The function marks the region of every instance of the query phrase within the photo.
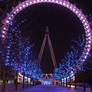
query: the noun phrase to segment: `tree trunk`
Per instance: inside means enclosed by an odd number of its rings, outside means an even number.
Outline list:
[[[1,89],[1,92],[5,92],[5,86],[6,82],[5,75],[5,67],[3,66],[2,68],[3,72],[2,77],[3,75],[3,81]]]
[[[86,91],[85,81],[83,84],[83,92],[87,92]]]
[[[14,80],[15,89],[17,92],[18,88],[18,84],[17,79],[18,73],[16,71],[16,76]]]
[[[5,80],[3,80],[1,91],[1,92],[5,92]]]
[[[23,72],[23,83],[22,88],[24,88],[24,80],[25,74]]]
[[[30,88],[31,86],[31,77],[30,79]]]
[[[67,77],[66,79],[66,88],[67,86]]]
[[[28,77],[27,79],[27,88],[28,86]]]
[[[70,89],[71,87],[71,76],[70,78]]]
[[[77,79],[76,81],[77,77],[76,79],[77,76],[75,74],[75,90],[77,87]]]

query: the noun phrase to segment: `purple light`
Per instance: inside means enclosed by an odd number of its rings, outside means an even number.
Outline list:
[[[29,2],[26,2],[26,6],[28,7],[29,6]]]
[[[89,25],[88,25],[84,28],[89,29]]]
[[[3,27],[3,30],[7,30],[7,28],[5,27]]]
[[[19,10],[17,7],[16,11],[18,12]]]
[[[22,5],[24,9],[26,7],[25,3]]]
[[[42,3],[44,0],[41,0]]]
[[[16,14],[16,11],[12,12],[15,14]]]
[[[2,38],[5,38],[5,35],[2,35]]]
[[[13,18],[9,17],[7,18],[10,20]]]
[[[36,3],[36,1],[34,0],[33,3]]]
[[[19,9],[22,10],[22,6],[19,6]]]
[[[76,11],[76,7],[74,5],[72,10],[73,10],[74,13]]]
[[[90,32],[90,28],[85,32],[89,32],[88,33]]]
[[[81,13],[79,13],[78,15],[80,18],[81,14]]]
[[[39,2],[39,0],[36,1]],[[47,0],[45,0],[45,1],[46,1]]]
[[[71,11],[73,7],[72,3],[69,8],[70,8]]]
[[[59,4],[62,5],[63,3],[61,0]]]
[[[91,41],[89,40],[88,43],[91,44]],[[91,47],[91,45],[90,46]],[[89,38],[90,39],[90,38]]]
[[[60,1],[56,0],[56,4],[57,3]],[[50,1],[49,0],[49,2],[50,2]]]
[[[87,36],[91,36],[91,33],[87,33]]]
[[[2,31],[3,34],[6,34],[6,31]]]
[[[53,0],[50,0],[51,2],[56,3],[55,0],[51,1]],[[58,3],[59,3],[59,2],[58,1]]]
[[[78,14],[79,12],[79,10],[76,10],[75,13]]]
[[[92,46],[88,45],[86,46],[89,48]]]
[[[30,2],[30,6],[32,4],[31,0]]]
[[[88,25],[87,20],[84,24],[85,26]]]
[[[70,5],[67,1],[67,5],[66,5],[68,9]]]
[[[86,22],[86,19],[84,19],[83,18],[82,23]]]
[[[87,48],[87,52],[91,51],[90,50],[90,48]]]
[[[12,17],[14,17],[13,13],[11,16]]]
[[[81,15],[80,19],[83,20],[84,18],[85,17]]]
[[[9,20],[6,20],[6,23],[9,24]]]

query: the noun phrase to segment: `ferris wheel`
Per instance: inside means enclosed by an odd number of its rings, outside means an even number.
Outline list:
[[[2,43],[7,42],[7,39],[9,27],[11,24],[11,23],[16,15],[21,11],[26,8],[32,5],[42,3],[40,4],[46,3],[57,4],[62,6],[66,8],[70,11],[71,11],[78,17],[82,24],[84,28],[85,33],[85,37],[86,41],[82,54],[77,62],[76,66],[77,64],[77,67],[80,63],[81,65],[81,62],[85,62],[91,49],[92,39],[92,35],[91,31],[92,31],[89,23],[86,17],[81,10],[82,9],[79,9],[74,5],[66,0],[25,0],[24,2],[20,3],[14,8],[12,10],[8,15],[7,13],[7,17],[3,20],[1,30],[0,36]],[[56,64],[53,65],[56,67]],[[54,55],[53,56],[54,58]],[[55,62],[55,59],[54,60]]]

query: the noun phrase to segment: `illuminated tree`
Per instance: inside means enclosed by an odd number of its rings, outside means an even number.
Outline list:
[[[85,43],[85,37],[83,33],[82,36],[79,37],[78,40],[73,40],[72,43],[73,41],[73,45],[70,49],[66,54],[62,60],[60,62],[59,67],[54,70],[55,77],[59,79],[64,78],[64,77],[67,78],[69,76],[71,76],[71,72],[72,70],[75,74],[79,68],[80,70],[83,64],[83,61],[82,63],[81,61],[82,65],[77,65],[77,62],[83,51],[83,50]]]
[[[26,74],[32,75],[33,74],[32,71],[35,72],[33,71],[37,72],[34,74],[37,74],[42,71],[38,71],[40,70],[40,65],[37,64],[37,60],[32,60],[34,61],[30,60],[33,59],[30,57],[34,56],[31,54],[33,54],[31,49],[33,48],[33,44],[31,42],[30,44],[29,38],[23,38],[21,34],[21,30],[19,30],[19,26],[27,20],[25,18],[24,21],[22,19],[21,23],[20,23],[16,25],[16,21],[14,26],[13,24],[10,29],[9,42],[9,46],[11,43],[11,55],[12,53],[11,58],[12,64],[14,67],[16,71],[17,68],[18,71],[23,72]],[[33,68],[34,67],[36,68]]]

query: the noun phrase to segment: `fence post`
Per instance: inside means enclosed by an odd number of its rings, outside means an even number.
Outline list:
[[[70,78],[70,89],[71,87],[71,76]]]
[[[76,76],[77,77],[75,74],[75,90],[77,87],[77,83],[76,85],[77,81],[76,78],[77,80]]]
[[[25,85],[24,81],[25,83],[24,77],[25,79],[25,73],[23,73],[23,83],[22,88],[24,88],[24,83]]]
[[[16,70],[16,75],[14,81],[15,89],[17,92],[18,88],[18,72]]]
[[[67,76],[66,78],[66,88],[67,86]]]
[[[28,76],[27,78],[27,88],[28,86]]]
[[[5,87],[6,83],[5,74],[5,68],[6,67],[2,66],[3,74],[2,73],[3,78],[3,82],[1,88],[1,92],[5,92]]]
[[[83,92],[86,92],[86,86],[84,81],[83,84]]]

